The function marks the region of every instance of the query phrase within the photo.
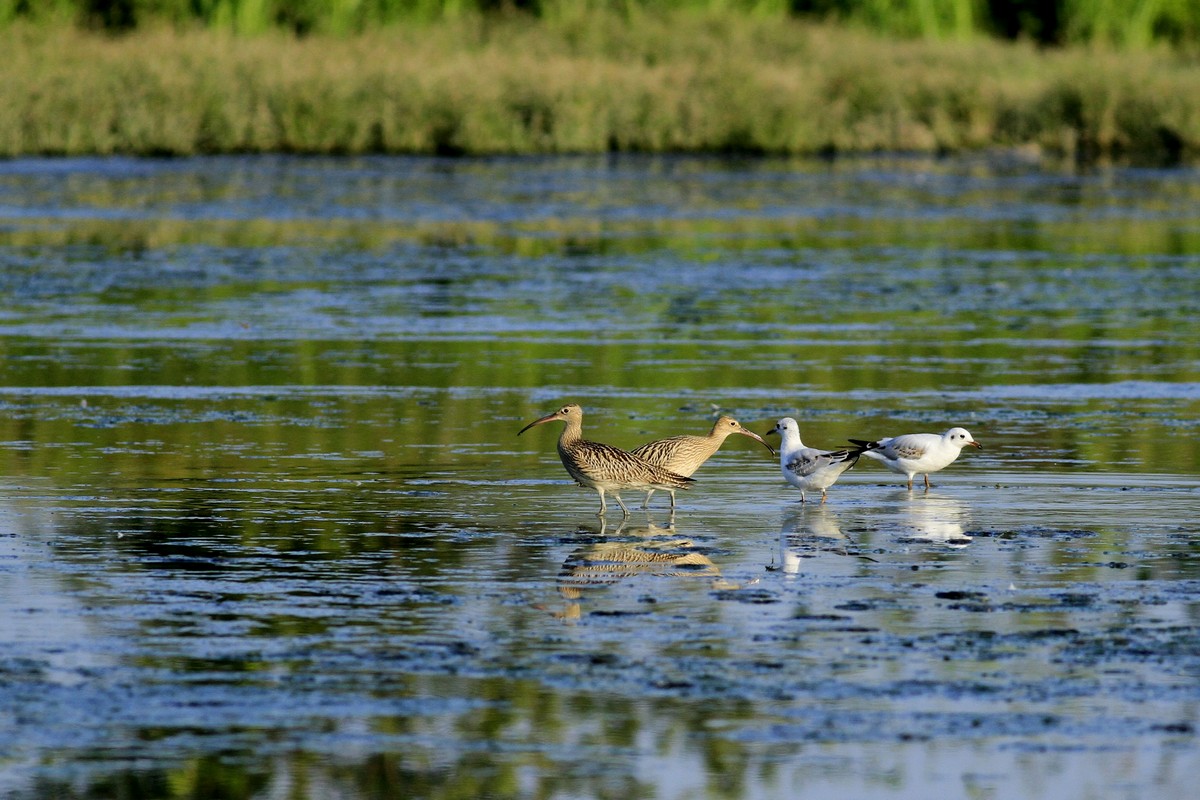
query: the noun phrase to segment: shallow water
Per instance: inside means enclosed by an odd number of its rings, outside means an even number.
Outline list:
[[[20,161],[0,163],[0,620],[0,792],[6,796],[249,797],[912,797],[975,795],[993,798],[1187,796],[1200,763],[1200,522],[1200,331],[1200,172],[1180,170],[1049,173],[1018,161],[875,159],[828,163],[689,159],[466,160],[227,158],[171,161]],[[761,446],[736,436],[700,472],[672,519],[661,496],[650,511],[598,520],[596,494],[571,486],[553,451],[557,425],[515,432],[569,399],[584,405],[588,435],[621,446],[708,427],[721,410],[761,433],[789,414],[812,445],[964,424],[983,443],[915,493],[873,462],[847,473],[824,506],[802,505]]]

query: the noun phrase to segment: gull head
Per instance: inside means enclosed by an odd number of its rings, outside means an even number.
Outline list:
[[[786,417],[780,419],[774,428],[767,432],[767,435],[776,434],[786,437],[789,431],[798,437],[799,435],[798,423],[792,418]]]
[[[947,431],[943,436],[943,440],[954,444],[960,448],[970,445],[978,449],[982,449],[982,445],[973,439],[972,435],[965,429],[960,427],[954,427]]]

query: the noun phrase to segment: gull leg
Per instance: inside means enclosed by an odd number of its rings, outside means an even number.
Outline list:
[[[931,487],[928,475],[926,472],[923,477],[924,477],[924,482],[926,491],[928,491]]]
[[[827,491],[826,489],[822,489],[822,491],[821,504],[825,504],[825,503],[827,499]]]
[[[909,475],[907,483],[907,489],[911,492],[913,488],[913,475]]]

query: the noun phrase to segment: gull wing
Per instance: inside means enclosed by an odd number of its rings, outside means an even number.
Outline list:
[[[827,467],[846,461],[850,454],[848,450],[825,451],[814,448],[803,448],[795,453],[786,464],[787,470],[800,477],[808,477]]]
[[[920,459],[932,445],[940,441],[940,437],[929,434],[905,434],[881,442],[881,449],[891,458],[900,458],[912,460]]]

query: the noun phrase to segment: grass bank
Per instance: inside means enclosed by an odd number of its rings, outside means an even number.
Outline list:
[[[799,155],[883,151],[934,153],[1011,146],[1063,157],[1193,160],[1200,154],[1200,62],[1169,51],[1117,52],[1093,49],[1044,49],[983,39],[962,42],[890,40],[859,30],[794,20],[714,13],[596,14],[534,22],[520,16],[467,16],[419,25],[393,26],[349,37],[297,37],[277,32],[246,38],[210,30],[146,29],[116,37],[71,27],[15,24],[0,31],[0,155],[183,154],[230,152],[511,154],[624,151],[753,153]]]

